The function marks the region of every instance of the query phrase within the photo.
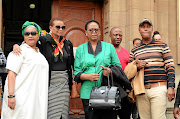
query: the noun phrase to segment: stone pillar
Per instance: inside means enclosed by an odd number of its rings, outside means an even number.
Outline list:
[[[103,23],[104,21],[103,26],[103,37],[104,41],[108,42],[112,42],[110,41],[109,32],[112,29],[110,28],[116,27],[120,27],[122,29],[123,33],[123,37],[122,46],[124,46],[126,41],[125,38],[125,33],[126,17],[126,0],[104,0],[104,16]]]
[[[140,36],[138,28],[139,28],[139,23],[143,18],[147,18],[151,20],[152,22],[153,23],[154,23],[154,19],[155,9],[154,0],[147,0],[149,1],[141,0],[128,0],[126,6],[127,6],[126,11],[127,9],[126,19],[127,23],[126,24],[126,33],[127,31],[126,36],[127,41],[126,43],[127,47],[129,45],[128,49],[130,52],[131,48],[132,50],[133,44],[132,42],[134,38],[141,38],[141,36]]]
[[[169,18],[168,20],[169,8],[169,4],[167,3],[171,3],[167,1],[169,0],[156,0],[157,8],[157,12],[156,21],[157,29],[153,29],[159,31],[161,35],[164,42],[167,43],[168,43],[168,24],[169,22],[168,23]]]
[[[0,30],[0,42],[1,40],[0,45],[2,49],[2,34],[3,36],[2,31],[3,27],[2,20],[2,10],[3,12],[2,7],[2,0],[0,0],[0,27],[1,25]]]
[[[104,33],[103,36],[104,41],[109,42],[110,42],[109,33],[109,32],[111,28],[116,26],[121,28],[123,32],[123,40],[121,45],[129,51],[133,48],[132,43],[133,39],[138,37],[141,38],[139,34],[138,27],[139,22],[144,18],[148,18],[149,19],[154,23],[154,15],[155,9],[154,0],[147,0],[149,1],[141,0],[104,0],[104,21],[103,28],[104,26],[103,33]]]
[[[103,7],[104,8],[103,15],[103,41],[108,42],[110,42],[109,36],[110,24],[111,20],[110,22],[110,16],[109,18],[110,14],[110,0],[104,0]]]

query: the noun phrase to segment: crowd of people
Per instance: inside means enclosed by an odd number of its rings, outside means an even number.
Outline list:
[[[63,21],[58,18],[52,18],[49,23],[50,32],[43,36],[41,36],[41,28],[37,23],[26,21],[22,26],[22,36],[24,37],[24,41],[21,45],[15,44],[13,47],[13,51],[8,55],[6,68],[8,73],[4,90],[4,95],[1,119],[69,119],[69,102],[73,76],[74,73],[74,81],[81,83],[80,98],[82,99],[85,115],[85,119],[117,119],[117,115],[121,119],[130,119],[132,114],[132,119],[166,119],[166,112],[167,100],[172,101],[175,97],[175,70],[173,58],[170,50],[167,44],[163,42],[159,32],[155,31],[153,35],[153,23],[148,19],[144,18],[139,24],[139,28],[138,28],[141,38],[133,38],[133,47],[130,53],[120,45],[123,39],[123,30],[119,27],[113,27],[110,31],[109,36],[111,40],[111,43],[104,42],[99,39],[101,34],[101,27],[98,21],[94,20],[88,21],[85,25],[85,34],[89,42],[82,44],[77,48],[75,59],[73,52],[73,44],[63,36],[66,27]],[[90,109],[89,104],[91,89],[96,85],[101,86],[102,82],[102,77],[106,77],[113,74],[111,69],[108,67],[111,65],[117,66],[124,71],[126,67],[136,60],[135,66],[137,70],[136,75],[141,71],[145,72],[142,74],[144,93],[140,94],[133,93],[135,98],[128,97],[128,94],[130,94],[131,90],[123,89],[127,95],[121,102],[122,108],[118,110],[108,109]],[[179,83],[174,106],[174,118],[177,119],[180,109],[180,85]],[[137,79],[133,78],[129,78],[129,82],[131,82],[133,90],[136,90],[134,84]]]

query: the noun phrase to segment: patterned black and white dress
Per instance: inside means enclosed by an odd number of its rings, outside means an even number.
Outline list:
[[[52,71],[51,77],[49,90],[48,93],[48,119],[60,119],[61,116],[62,118],[63,119],[69,119],[69,100],[70,94],[68,82],[68,75],[66,71]]]

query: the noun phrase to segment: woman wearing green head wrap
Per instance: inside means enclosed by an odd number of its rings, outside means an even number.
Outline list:
[[[24,38],[24,33],[27,28],[31,26],[33,27],[37,30],[39,37],[42,30],[40,26],[34,22],[32,22],[26,21],[22,26],[22,35]]]
[[[13,54],[12,52],[8,55],[6,68],[8,72],[7,80],[6,81],[4,90],[4,94],[2,112],[1,118],[4,119],[47,119],[47,114],[48,92],[48,74],[49,66],[47,61],[44,56],[40,53],[38,48],[36,46],[39,36],[41,29],[36,23],[27,21],[23,24],[22,29],[22,34],[24,38],[25,43],[20,46],[21,50],[21,55],[19,56]]]
[[[41,36],[37,45],[39,48],[41,52],[46,58],[49,64],[49,80],[48,101],[48,119],[69,119],[69,105],[70,91],[72,83],[72,67],[74,67],[74,62],[73,45],[70,41],[65,39],[63,35],[66,28],[64,23],[61,19],[57,18],[52,18],[49,23],[49,25],[50,33],[45,36]],[[19,52],[20,50],[18,45],[15,45],[13,51],[14,52]]]

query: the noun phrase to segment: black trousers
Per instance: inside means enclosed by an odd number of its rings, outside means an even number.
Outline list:
[[[133,105],[133,103],[129,103],[131,102],[127,99],[123,99],[125,100],[122,100],[122,107],[119,111],[118,109],[118,114],[120,118],[121,119],[130,119],[131,114]]]
[[[137,102],[134,102],[132,108],[132,118],[135,119],[140,119],[137,108],[136,103]]]
[[[113,110],[114,109],[110,110],[103,110],[105,109],[101,110],[100,109],[96,110],[93,110],[89,108],[89,99],[82,99],[82,101],[84,109],[85,115],[85,119],[117,119],[117,111]]]

